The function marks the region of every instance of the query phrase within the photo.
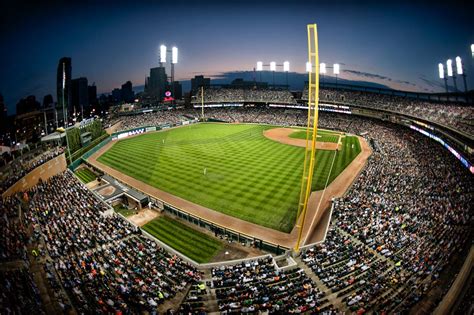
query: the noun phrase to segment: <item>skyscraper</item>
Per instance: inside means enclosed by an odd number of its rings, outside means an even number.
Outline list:
[[[43,108],[47,108],[51,107],[54,102],[53,100],[53,96],[50,94],[46,95],[45,95],[43,99],[43,105],[42,103]]]
[[[89,107],[88,94],[88,81],[86,77],[81,77],[72,80],[72,87],[71,91],[72,105],[73,108],[76,113],[83,113],[84,109],[87,111]]]
[[[159,97],[163,97],[167,84],[167,76],[166,71],[164,67],[156,67],[150,69],[150,75],[148,81],[146,93],[150,95]]]
[[[96,105],[98,104],[97,93],[97,88],[94,82],[91,86],[88,86],[88,96],[90,105]]]
[[[117,103],[122,101],[122,94],[121,89],[115,88],[114,90],[113,88],[111,95],[112,93],[112,96],[113,102]]]
[[[175,99],[181,99],[182,97],[182,86],[180,82],[178,81],[174,81],[170,86],[171,92],[172,90],[174,94],[173,97]]]
[[[121,90],[121,96],[123,101],[128,102],[132,102],[134,98],[134,94],[133,90],[132,83],[131,81],[128,81],[122,85]]]
[[[64,80],[64,108],[69,111],[71,110],[71,89],[72,67],[72,62],[70,57],[64,57],[59,60],[57,71],[57,107],[61,110],[63,107],[63,78]],[[63,70],[64,72],[64,79],[63,76]]]

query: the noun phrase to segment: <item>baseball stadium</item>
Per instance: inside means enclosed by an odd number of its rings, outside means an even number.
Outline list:
[[[0,314],[453,314],[472,314],[473,279],[474,113],[471,93],[430,93],[363,87],[342,83],[323,83],[320,76],[327,72],[319,57],[317,24],[307,24],[301,28],[307,37],[307,55],[304,88],[299,90],[258,80],[258,72],[269,66],[257,61],[253,81],[236,80],[229,84],[195,84],[187,98],[175,98],[174,61],[170,63],[172,76],[164,89],[153,95],[152,73],[146,82],[145,91],[108,108],[107,114],[66,124],[10,158],[2,158],[1,177]],[[177,49],[161,48],[160,69],[166,72],[168,52],[177,60]],[[58,64],[58,83],[66,77],[66,66]],[[60,88],[65,105],[66,83]],[[339,74],[339,65],[332,66],[335,75]]]

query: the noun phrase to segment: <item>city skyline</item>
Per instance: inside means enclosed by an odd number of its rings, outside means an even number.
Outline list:
[[[342,1],[335,4],[324,2],[316,4],[273,2],[254,3],[247,1],[225,5],[218,2],[203,3],[184,1],[169,5],[140,2],[133,6],[121,1],[112,7],[89,3],[85,5],[54,3],[43,5],[22,3],[13,7],[2,7],[5,17],[1,39],[8,49],[0,60],[1,69],[0,90],[11,115],[19,99],[33,94],[40,100],[47,94],[56,95],[56,69],[59,58],[72,57],[72,78],[85,77],[98,86],[98,93],[108,93],[130,80],[135,87],[143,85],[150,68],[158,66],[160,44],[179,47],[179,63],[176,67],[176,80],[188,80],[198,73],[209,77],[219,77],[228,72],[251,71],[258,61],[281,63],[286,60],[290,61],[290,71],[303,73],[306,60],[306,23],[318,22],[320,38],[320,60],[328,64],[341,63],[341,79],[370,81],[398,89],[425,92],[444,92],[444,83],[438,79],[437,64],[449,58],[453,59],[459,55],[463,59],[468,75],[474,70],[469,48],[474,39],[474,24],[468,16],[472,5],[419,2],[413,4]],[[468,84],[471,90],[474,84],[468,77]]]

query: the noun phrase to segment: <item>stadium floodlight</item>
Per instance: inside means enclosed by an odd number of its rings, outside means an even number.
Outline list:
[[[474,44],[471,44],[471,52],[474,56]]]
[[[160,63],[166,63],[166,53],[167,47],[165,45],[161,45],[160,48]]]
[[[438,67],[439,71],[439,77],[440,79],[444,79],[445,78],[444,71],[444,67],[443,63],[439,63]]]
[[[283,68],[284,72],[289,72],[290,68],[290,64],[289,61],[285,61],[283,64]]]
[[[326,74],[326,65],[325,63],[321,63],[320,66],[320,74]]]
[[[65,64],[64,62],[63,65],[63,74],[62,83],[62,87],[63,91],[65,89],[66,79]]]
[[[339,64],[334,64],[333,67],[333,72],[335,75],[339,75],[340,71],[340,67]]]
[[[452,61],[453,60],[449,59],[447,61],[447,73],[449,77],[452,77],[453,76],[453,72]]]
[[[307,72],[311,73],[312,71],[312,66],[311,62],[306,62],[306,72]]]
[[[456,71],[458,75],[462,75],[463,73],[462,61],[460,57],[458,56],[455,58],[456,62]]]
[[[276,62],[270,62],[270,70],[272,71],[276,71]]]
[[[257,64],[256,71],[263,71],[263,63],[262,61],[258,61]]]
[[[172,47],[172,64],[177,64],[178,62],[178,48],[176,47]]]

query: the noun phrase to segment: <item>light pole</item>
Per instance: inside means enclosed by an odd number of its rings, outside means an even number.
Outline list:
[[[288,73],[290,69],[290,65],[289,61],[285,61],[283,64],[283,69],[285,73],[286,71],[286,85],[288,90],[289,90],[288,79]]]
[[[447,71],[448,77],[452,77],[455,91],[456,95],[455,98],[456,102],[458,99],[458,95],[457,97],[458,90],[456,81],[456,77],[453,72],[452,61],[453,60],[449,59],[447,61]]]
[[[326,73],[326,64],[324,63],[320,63],[320,73],[322,76],[322,82],[324,86],[324,76]]]
[[[456,63],[456,70],[457,74],[463,77],[464,88],[465,96],[466,103],[468,103],[468,93],[467,88],[466,75],[464,71],[462,61],[460,57],[458,55],[455,59]]]
[[[336,90],[338,86],[338,76],[340,72],[340,65],[336,63],[336,64],[333,65],[333,72],[336,78]]]
[[[443,63],[439,63],[438,66],[439,74],[439,78],[444,80],[446,92],[447,101],[449,101],[449,94],[447,81],[447,77],[445,75],[444,65]]]
[[[270,71],[272,71],[273,83],[273,88],[275,88],[275,76],[276,66],[276,62],[270,62]]]
[[[67,109],[65,109],[65,91],[66,77],[65,68],[65,64],[63,61],[63,71],[62,94],[63,112],[65,129],[66,139],[67,150],[69,158],[70,164],[71,166],[72,162],[72,156],[71,156],[69,144],[67,132]]]
[[[263,70],[263,63],[262,61],[258,61],[257,64],[256,71],[260,73],[260,82],[262,82],[262,78],[261,74]]]
[[[260,81],[261,79],[261,72],[263,71],[263,67],[265,66],[269,66],[270,67],[270,71],[272,71],[273,88],[275,88],[275,75],[276,67],[279,66],[283,66],[283,71],[286,72],[287,80],[287,87],[288,85],[288,79],[289,65],[290,67],[289,61],[286,61],[282,64],[275,64],[277,63],[273,61],[268,64],[263,64],[263,62],[259,61],[257,63],[256,71],[259,72],[260,72]]]
[[[176,98],[175,93],[174,74],[174,65],[178,63],[178,48],[176,47],[172,47],[172,52],[171,71],[171,76],[172,86],[173,102],[174,104],[174,99]]]
[[[160,48],[160,67],[164,67],[162,65],[166,63],[166,60],[167,52],[171,52],[171,77],[170,75],[171,82],[172,97],[175,98],[175,86],[174,82],[175,76],[175,68],[174,70],[175,64],[179,63],[178,62],[178,48],[173,46],[171,50],[167,50],[167,48],[165,45],[161,45]]]

